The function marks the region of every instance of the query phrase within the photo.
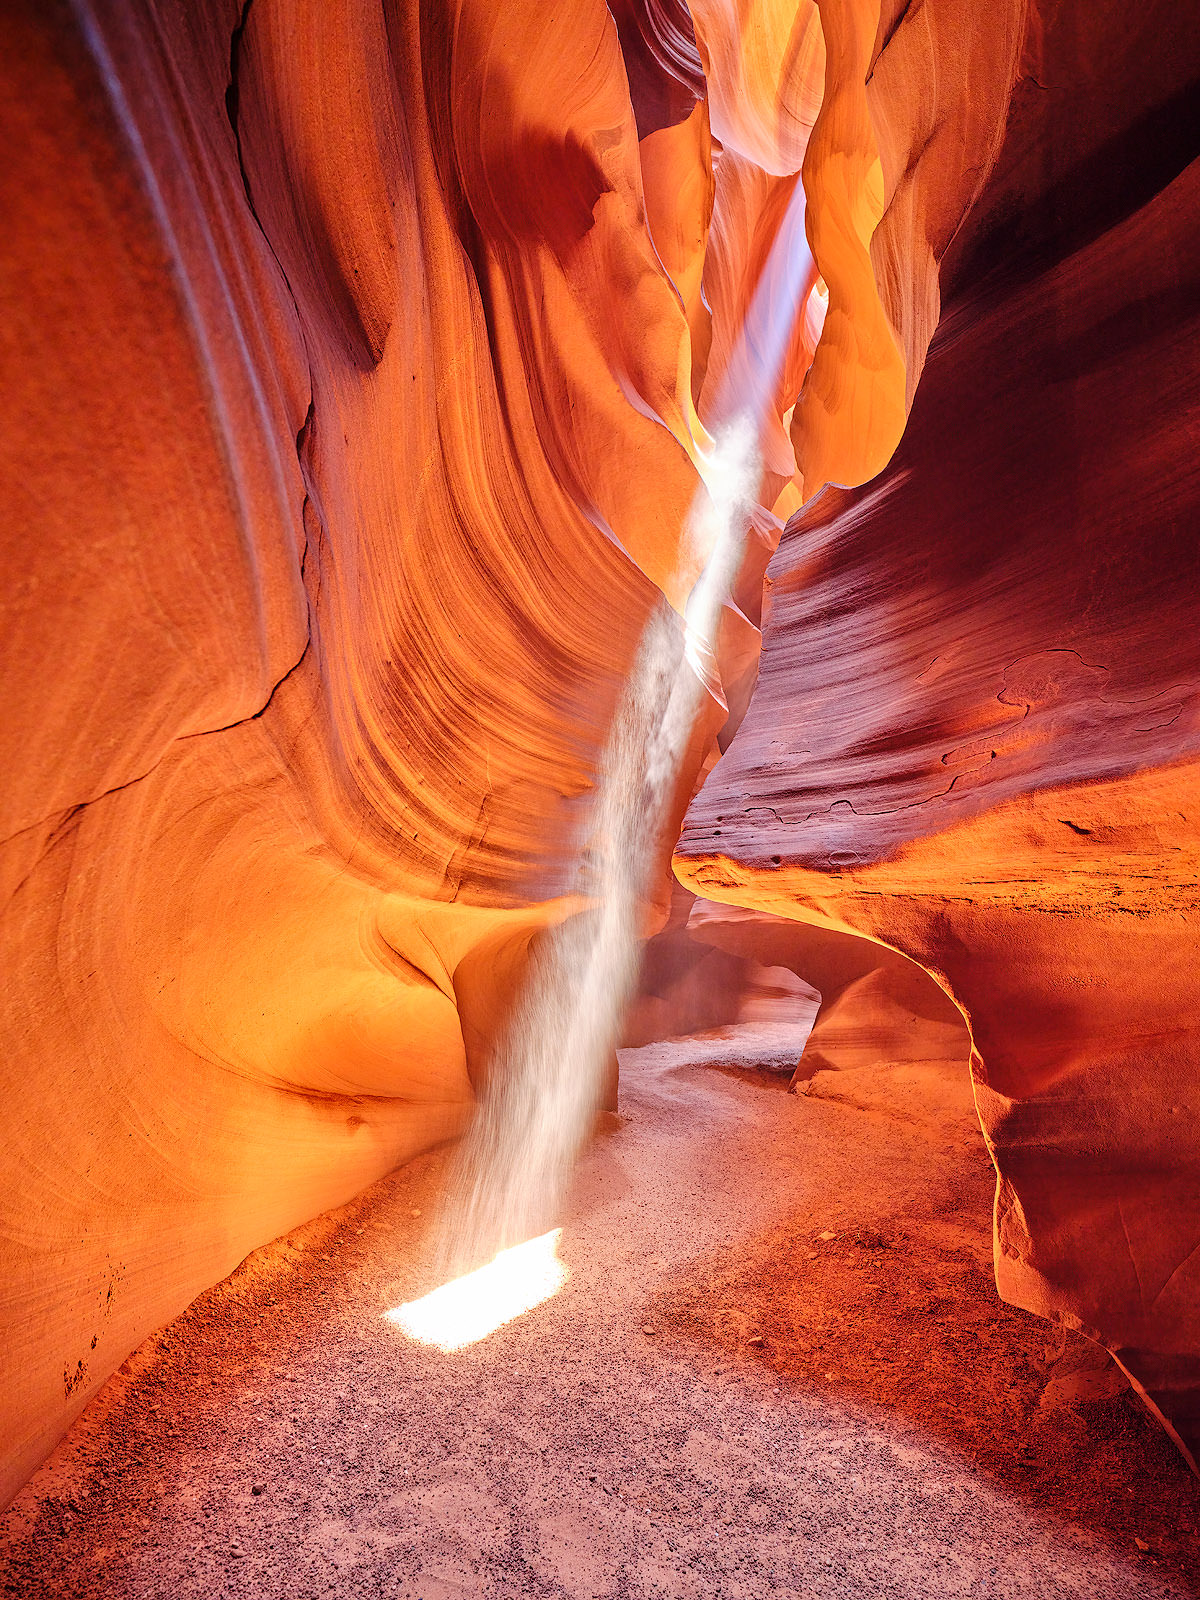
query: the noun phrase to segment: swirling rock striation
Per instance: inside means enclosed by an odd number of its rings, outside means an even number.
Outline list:
[[[0,1491],[12,1490],[131,1347],[254,1247],[460,1128],[541,928],[574,908],[563,900],[597,759],[618,690],[651,608],[682,603],[703,555],[683,539],[707,437],[697,418],[690,359],[713,196],[706,85],[696,34],[681,7],[582,5],[559,13],[466,0],[207,0],[194,6],[56,0],[8,7],[4,20],[4,369],[11,419],[0,448],[11,507],[5,537],[3,930],[9,974],[0,1026],[10,1067],[3,1158],[5,1464]],[[744,705],[758,633],[730,608]]]
[[[1200,1088],[1200,992],[1196,987],[1200,653],[1195,626],[1200,488],[1194,468],[1200,425],[1200,148],[1194,114],[1200,28],[1168,5],[1130,19],[1121,7],[1032,9],[1004,144],[992,174],[942,256],[942,316],[901,445],[887,469],[865,488],[828,489],[791,520],[769,573],[761,677],[746,720],[688,816],[676,868],[696,892],[871,935],[936,973],[971,1025],[977,1104],[998,1168],[996,1276],[1004,1297],[1085,1330],[1108,1345],[1186,1445],[1196,1450],[1200,1388],[1200,1169],[1193,1131]],[[924,190],[918,164],[903,201]]]
[[[128,1350],[253,1248],[462,1127],[509,1006],[546,926],[579,910],[565,895],[611,710],[649,614],[683,603],[703,559],[690,528],[724,395],[765,393],[763,501],[723,623],[711,696],[679,799],[705,771],[679,867],[720,898],[837,923],[901,948],[940,975],[972,1022],[981,1105],[1002,1167],[1001,1283],[1005,1293],[1101,1329],[1135,1371],[1142,1350],[1186,1360],[1185,1076],[1192,1028],[1184,753],[1193,727],[1186,532],[1195,486],[1178,462],[1194,392],[1188,316],[1194,184],[1164,153],[1181,141],[1189,25],[1158,8],[1131,33],[1114,5],[1074,32],[1080,11],[846,0],[585,0],[561,9],[480,0],[19,0],[3,16],[5,433],[2,900],[7,1121],[1,1138],[5,1493],[19,1484]],[[755,700],[763,569],[793,515],[772,575],[771,644]],[[743,981],[791,959],[725,951]],[[1148,1176],[1140,1212],[1114,1171]],[[944,299],[943,334],[916,388]],[[1176,1219],[1145,1253],[1162,1206]]]

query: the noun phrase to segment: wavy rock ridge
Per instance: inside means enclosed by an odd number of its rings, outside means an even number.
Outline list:
[[[901,446],[882,475],[859,490],[828,490],[792,520],[769,573],[761,677],[745,723],[688,815],[676,868],[697,893],[882,939],[934,973],[970,1022],[976,1102],[998,1173],[996,1276],[1004,1298],[1085,1331],[1109,1347],[1192,1458],[1200,1438],[1200,1175],[1194,1129],[1200,1086],[1200,991],[1196,990],[1199,664],[1195,626],[1200,488],[1193,469],[1200,397],[1196,267],[1200,140],[1194,114],[1200,29],[1163,8],[1136,23],[1115,6],[1031,14],[1003,148],[942,262],[942,316]]]

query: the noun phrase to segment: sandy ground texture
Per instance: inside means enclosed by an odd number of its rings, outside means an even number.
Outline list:
[[[320,1596],[437,1600],[466,1596],[642,1600],[1008,1597],[1128,1600],[1200,1595],[1200,1492],[1129,1394],[1117,1392],[1088,1347],[997,1303],[989,1276],[990,1169],[972,1120],[964,1070],[933,1066],[866,1075],[820,1074],[802,1097],[761,1066],[720,1064],[709,1040],[625,1052],[620,1112],[596,1140],[582,1170],[561,1250],[572,1276],[557,1297],[457,1356],[411,1344],[383,1313],[432,1287],[433,1219],[446,1156],[437,1152],[371,1190],[353,1205],[263,1249],[133,1357],[7,1514],[0,1585],[6,1595],[137,1600],[313,1600]]]

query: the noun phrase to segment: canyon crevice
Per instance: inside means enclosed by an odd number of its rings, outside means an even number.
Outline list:
[[[682,614],[707,556],[692,537],[724,396],[768,372],[759,494],[645,912],[649,955],[625,1043],[782,1017],[814,1034],[792,1086],[819,1096],[879,1059],[961,1061],[996,1175],[995,1276],[1000,1297],[1108,1348],[1193,1466],[1200,1446],[1200,634],[1195,627],[1200,525],[1200,15],[1164,2],[828,0],[578,0],[563,9],[456,0],[21,0],[4,8],[0,368],[4,378],[3,887],[5,1115],[0,1137],[4,1500],[12,1497],[130,1353],[258,1249],[465,1130],[520,986],[553,928],[586,912],[573,871],[609,726],[650,617]]]

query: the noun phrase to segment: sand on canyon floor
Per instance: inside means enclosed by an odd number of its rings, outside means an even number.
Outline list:
[[[580,1173],[559,1249],[571,1275],[556,1297],[474,1346],[451,1356],[409,1341],[384,1313],[430,1289],[444,1151],[425,1156],[344,1208],[260,1250],[129,1360],[5,1516],[0,1592],[43,1600],[313,1600],[322,1596],[417,1600],[481,1597],[855,1600],[859,1597],[1131,1600],[1200,1595],[1200,1489],[1129,1393],[1117,1391],[1089,1346],[997,1301],[990,1275],[991,1169],[974,1123],[965,1068],[941,1063],[817,1077],[804,1095],[786,1094],[777,1049],[709,1037],[623,1052],[620,1109],[593,1142]]]

